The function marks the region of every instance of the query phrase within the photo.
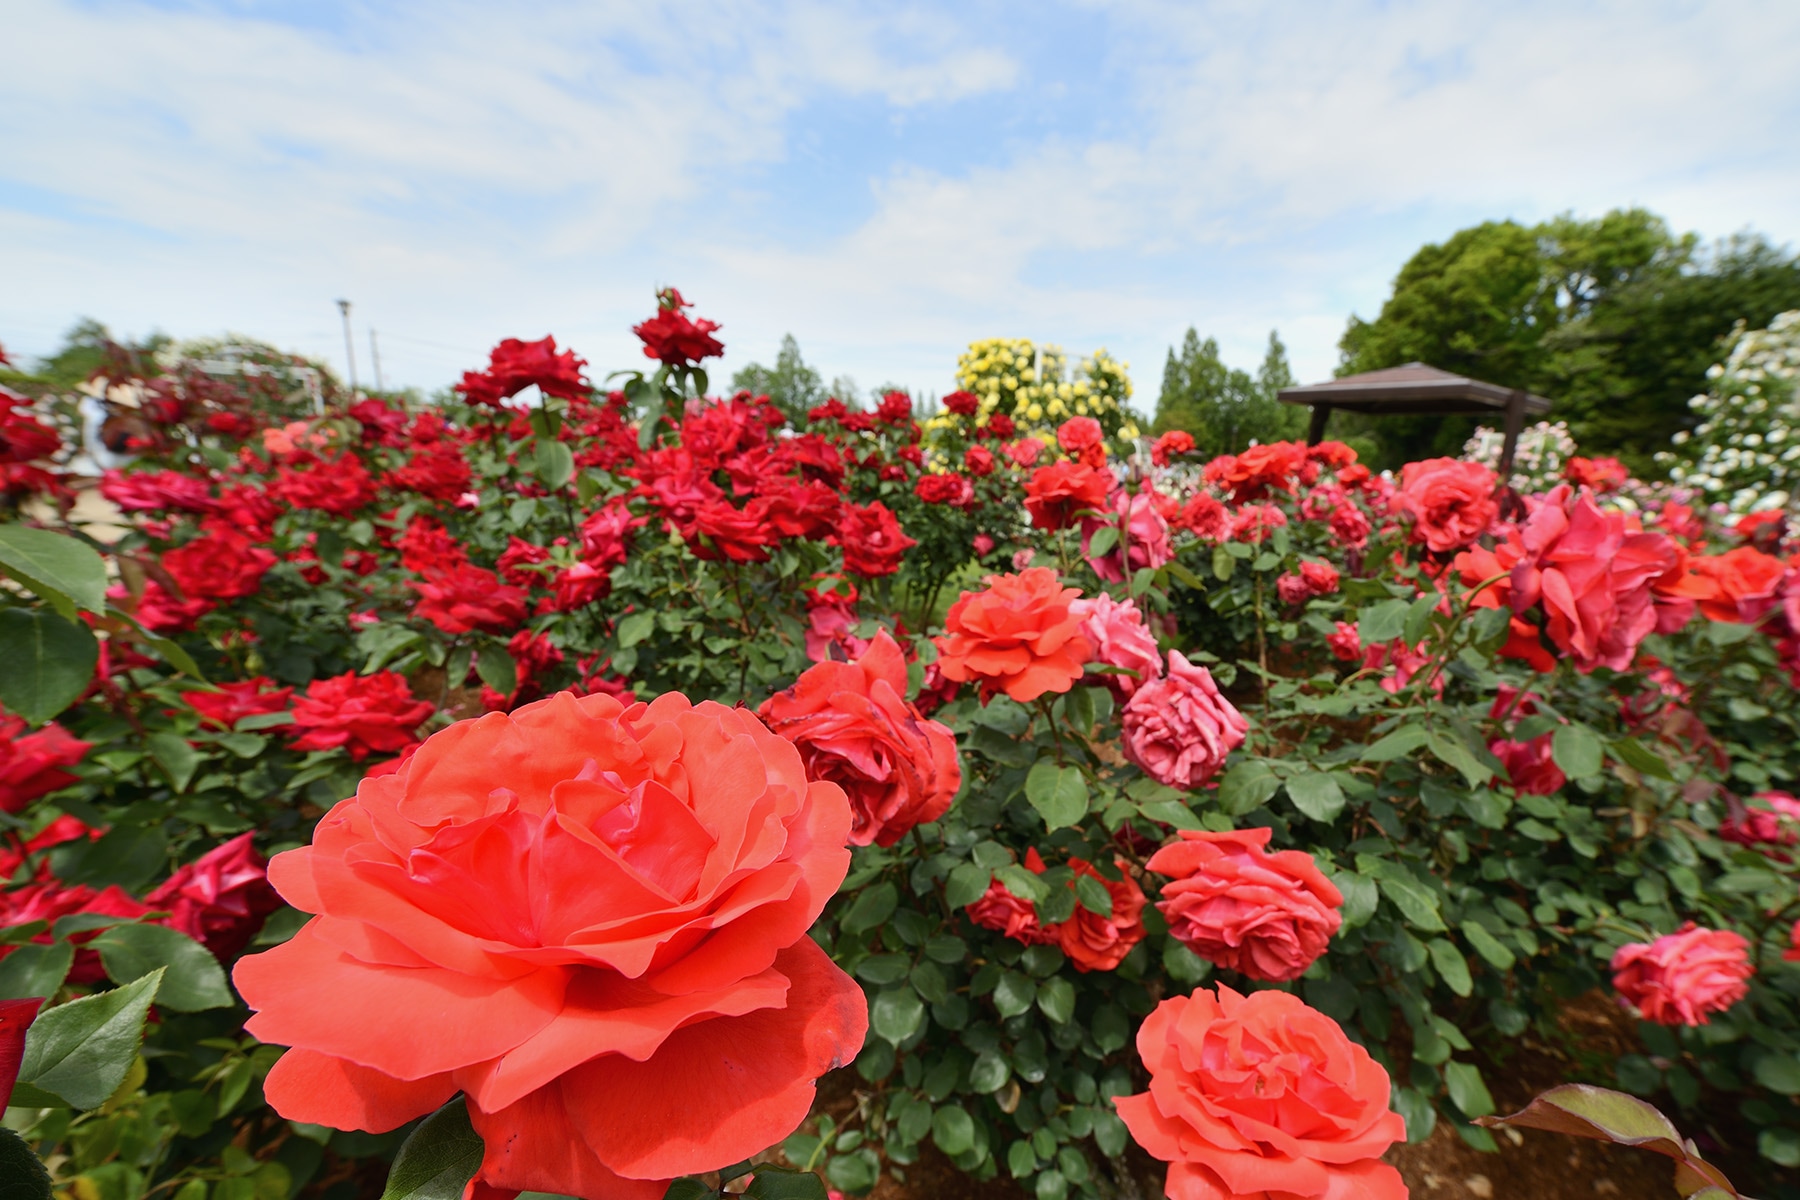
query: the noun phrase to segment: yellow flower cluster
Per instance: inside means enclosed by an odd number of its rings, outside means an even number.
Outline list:
[[[1023,433],[1053,440],[1056,427],[1074,416],[1088,416],[1099,420],[1108,437],[1131,441],[1139,432],[1125,404],[1133,393],[1125,365],[1102,349],[1079,361],[1072,373],[1062,348],[1052,345],[1038,346],[1028,339],[994,338],[973,342],[958,359],[957,387],[979,398],[978,424],[997,411],[1007,413]]]

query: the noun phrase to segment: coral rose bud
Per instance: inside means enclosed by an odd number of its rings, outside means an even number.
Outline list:
[[[1166,675],[1139,688],[1121,713],[1124,755],[1159,782],[1182,789],[1195,789],[1205,784],[1219,771],[1231,751],[1242,743],[1248,730],[1247,720],[1220,692],[1206,667],[1193,665],[1177,650],[1168,654]]]
[[[1666,1025],[1696,1026],[1709,1023],[1709,1014],[1725,1011],[1748,993],[1747,981],[1754,973],[1745,939],[1735,932],[1705,929],[1690,921],[1674,933],[1660,936],[1654,942],[1623,945],[1612,957],[1613,984],[1622,1004],[1635,1008],[1644,1019]]]
[[[1256,979],[1280,982],[1298,978],[1324,951],[1341,925],[1342,893],[1321,872],[1310,854],[1297,850],[1266,852],[1273,831],[1265,827],[1223,832],[1181,831],[1181,840],[1160,849],[1145,864],[1150,871],[1171,877],[1157,906],[1168,922],[1171,934],[1203,958]]]
[[[1164,1191],[1175,1200],[1405,1200],[1408,1192],[1398,1172],[1378,1158],[1406,1133],[1403,1118],[1389,1109],[1390,1081],[1384,1069],[1331,1019],[1289,993],[1271,990],[1244,996],[1222,986],[1163,1000],[1138,1029],[1137,1050],[1150,1075],[1149,1091],[1115,1099],[1117,1111],[1138,1144],[1154,1157],[1170,1163]]]
[[[865,996],[806,934],[848,871],[851,809],[837,784],[808,781],[799,751],[748,712],[667,692],[649,705],[563,693],[512,712],[463,721],[431,737],[395,773],[368,778],[319,822],[311,845],[275,857],[268,877],[285,899],[315,917],[289,943],[239,961],[233,979],[254,1013],[247,1026],[261,1040],[290,1047],[265,1080],[267,1101],[288,1120],[378,1132],[395,1128],[462,1093],[486,1149],[480,1179],[491,1188],[656,1200],[673,1178],[737,1163],[788,1135],[808,1114],[819,1075],[855,1057],[867,1029]]]

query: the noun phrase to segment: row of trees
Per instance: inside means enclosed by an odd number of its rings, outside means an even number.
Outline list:
[[[1340,376],[1416,361],[1549,397],[1584,451],[1618,455],[1640,471],[1653,471],[1653,455],[1698,421],[1688,401],[1706,390],[1708,367],[1722,361],[1735,328],[1763,329],[1776,314],[1800,307],[1800,255],[1749,232],[1709,245],[1692,233],[1674,235],[1662,217],[1635,207],[1588,220],[1566,215],[1531,226],[1509,220],[1484,222],[1420,249],[1402,267],[1377,317],[1351,317],[1341,341]],[[1179,353],[1171,349],[1155,423],[1157,429],[1186,428],[1207,452],[1233,452],[1249,442],[1291,436],[1303,426],[1303,413],[1279,411],[1272,394],[1287,383],[1277,337],[1256,379],[1220,363],[1215,344],[1190,330]],[[1394,418],[1360,424],[1341,416],[1333,432],[1353,434],[1379,466],[1458,452],[1476,423],[1472,419]]]

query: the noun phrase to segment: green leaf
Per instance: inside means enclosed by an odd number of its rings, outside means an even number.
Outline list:
[[[537,443],[535,457],[535,468],[537,476],[551,492],[559,491],[567,485],[574,473],[575,465],[572,450],[568,445],[559,441],[548,441],[540,438]]]
[[[1350,929],[1363,925],[1374,913],[1378,905],[1377,883],[1374,879],[1349,871],[1340,871],[1332,876],[1332,880],[1344,897],[1342,912],[1344,929]]]
[[[933,1114],[932,1121],[933,1139],[940,1151],[953,1158],[973,1148],[975,1141],[975,1129],[973,1119],[961,1106],[950,1105],[938,1108]]]
[[[1623,737],[1610,743],[1612,750],[1620,760],[1641,774],[1665,780],[1673,780],[1674,776],[1664,758],[1635,738]]]
[[[1426,885],[1406,875],[1385,875],[1378,880],[1378,886],[1383,896],[1398,909],[1409,923],[1424,931],[1439,932],[1446,928],[1439,914],[1438,898]]]
[[[946,903],[953,909],[961,909],[979,900],[987,891],[992,879],[992,871],[973,862],[960,864],[951,871],[947,882],[945,895]]]
[[[482,647],[477,655],[476,666],[479,677],[491,688],[502,695],[511,695],[518,686],[516,662],[504,646],[490,644]]]
[[[1113,909],[1113,904],[1111,894],[1101,880],[1091,875],[1082,874],[1074,880],[1074,888],[1077,899],[1081,906],[1089,911],[1104,917],[1111,917]]]
[[[1073,1017],[1076,997],[1073,984],[1067,979],[1057,975],[1038,984],[1036,999],[1037,1005],[1047,1018],[1057,1025],[1065,1024]]]
[[[74,702],[92,681],[99,647],[89,628],[44,609],[13,607],[0,610],[0,661],[6,664],[0,671],[0,704],[35,725],[51,719]]]
[[[1309,771],[1290,776],[1285,785],[1290,799],[1301,812],[1314,821],[1329,822],[1335,819],[1344,807],[1345,798],[1337,781],[1325,772]]]
[[[485,1145],[470,1123],[464,1098],[459,1095],[421,1122],[401,1145],[380,1200],[461,1200],[465,1188],[481,1167]]]
[[[0,567],[12,578],[53,605],[70,621],[76,619],[75,607],[97,614],[105,612],[106,571],[104,561],[91,547],[73,537],[16,524],[0,525]]]
[[[892,882],[884,881],[863,891],[853,903],[841,920],[840,926],[846,933],[859,934],[878,928],[892,916],[898,904],[898,889]]]
[[[753,1180],[742,1194],[755,1200],[827,1200],[827,1191],[823,1180],[815,1173],[787,1169],[764,1164],[757,1166]],[[876,1179],[868,1179],[868,1185],[872,1186]],[[848,1162],[855,1159],[841,1159],[835,1161]]]
[[[1494,771],[1478,760],[1468,746],[1458,738],[1434,732],[1428,735],[1427,744],[1432,754],[1445,764],[1459,771],[1471,787],[1478,787],[1493,777]]]
[[[120,924],[103,931],[89,945],[98,952],[108,976],[122,985],[161,969],[167,968],[156,1000],[160,1005],[183,1013],[231,1006],[236,1000],[218,960],[201,944],[177,930],[148,924]]]
[[[1019,863],[1009,863],[997,869],[994,874],[1009,891],[1020,898],[1036,903],[1041,902],[1049,896],[1049,888],[1039,876]]]
[[[16,1132],[0,1126],[0,1200],[52,1200],[51,1178],[43,1163]]]
[[[1191,808],[1180,800],[1166,799],[1146,802],[1139,805],[1139,812],[1148,819],[1169,825],[1179,830],[1198,830],[1204,827]]]
[[[691,1178],[680,1178],[671,1182],[662,1200],[716,1200],[721,1195],[718,1191],[699,1180]]]
[[[1117,546],[1118,538],[1118,529],[1111,525],[1103,525],[1094,532],[1084,552],[1085,556],[1091,559],[1102,558]]]
[[[1379,739],[1362,752],[1361,759],[1366,762],[1387,762],[1406,756],[1425,744],[1430,735],[1424,727],[1417,725],[1405,725]]]
[[[994,1005],[1004,1019],[1016,1016],[1028,1010],[1036,997],[1037,987],[1029,977],[1016,971],[1007,971],[1002,974],[993,994]]]
[[[1789,1096],[1800,1095],[1800,1063],[1791,1054],[1768,1053],[1756,1060],[1753,1073],[1758,1083],[1772,1091]]]
[[[1441,601],[1439,596],[1434,594],[1419,597],[1408,607],[1400,636],[1409,645],[1417,645],[1423,640],[1429,629],[1430,621]]]
[[[1472,978],[1466,961],[1451,941],[1444,938],[1434,938],[1428,944],[1428,949],[1433,965],[1446,984],[1458,997],[1467,997],[1472,992]]]
[[[1395,598],[1364,608],[1358,616],[1358,632],[1363,644],[1386,643],[1400,637],[1404,630],[1410,605],[1408,601]]]
[[[1510,970],[1517,961],[1512,951],[1499,941],[1483,926],[1473,920],[1464,920],[1460,926],[1460,930],[1473,949],[1486,961],[1500,970]]]
[[[1221,779],[1218,790],[1218,800],[1227,815],[1237,816],[1247,813],[1267,802],[1281,788],[1281,781],[1265,761],[1249,759],[1230,768]]]
[[[653,613],[645,612],[636,612],[627,615],[620,619],[617,626],[617,635],[618,643],[621,648],[629,648],[644,641],[654,632],[655,618]]]
[[[1234,573],[1235,565],[1235,560],[1223,545],[1214,548],[1212,559],[1212,570],[1216,579],[1222,582],[1229,581]]]
[[[103,993],[78,999],[43,1011],[29,1029],[18,1078],[21,1083],[58,1097],[76,1109],[93,1109],[105,1102],[117,1089],[137,1055],[145,1017],[161,983],[164,971],[160,968],[134,982]]]
[[[1554,733],[1552,740],[1552,755],[1556,764],[1572,780],[1598,775],[1603,764],[1603,743],[1593,731],[1585,726],[1574,724],[1561,727]]]
[[[924,1016],[924,1002],[912,988],[904,986],[882,991],[873,1000],[870,1007],[870,1024],[872,1029],[886,1041],[897,1045],[917,1031]]]
[[[64,941],[49,945],[28,943],[13,950],[0,963],[0,999],[49,998],[61,987],[73,964],[74,948],[70,942]]]
[[[1478,1069],[1472,1064],[1453,1061],[1444,1064],[1442,1070],[1451,1100],[1464,1115],[1471,1118],[1486,1116],[1494,1111],[1495,1105]]]
[[[1088,791],[1086,781],[1079,768],[1058,766],[1053,760],[1046,758],[1036,761],[1027,776],[1025,790],[1028,801],[1044,820],[1048,831],[1074,825],[1088,814]]]
[[[185,738],[176,733],[166,730],[150,734],[145,739],[145,744],[152,757],[169,778],[177,794],[186,790],[201,760],[198,753]]]

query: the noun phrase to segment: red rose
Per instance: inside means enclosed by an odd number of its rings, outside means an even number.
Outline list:
[[[413,698],[404,676],[383,670],[367,677],[352,672],[313,682],[294,707],[294,749],[305,751],[346,748],[354,760],[361,761],[372,752],[395,753],[413,744],[417,727],[436,710],[430,702]]]
[[[1092,417],[1078,416],[1064,422],[1057,430],[1057,442],[1064,452],[1072,456],[1081,457],[1084,452],[1101,446],[1105,433],[1099,422]]]
[[[1051,531],[1071,527],[1084,511],[1105,512],[1114,480],[1110,470],[1065,461],[1038,468],[1027,482],[1025,489],[1025,505],[1034,527]]]
[[[769,489],[763,497],[766,503],[765,517],[779,537],[821,539],[830,536],[836,525],[841,498],[833,488],[822,482],[810,480],[803,483],[791,483]]]
[[[278,560],[275,554],[254,544],[243,534],[229,528],[211,530],[178,548],[164,552],[161,563],[188,598],[219,600],[240,599],[254,594],[259,590],[263,576]]]
[[[493,406],[535,384],[543,394],[571,399],[585,399],[591,390],[580,374],[586,363],[571,351],[557,353],[554,336],[531,342],[510,338],[502,340],[491,352],[489,368],[483,373],[465,373],[463,381],[457,386],[469,403]]]
[[[493,572],[466,564],[428,572],[424,582],[410,581],[408,586],[419,592],[421,598],[413,611],[413,616],[430,622],[446,633],[456,635],[478,629],[490,632],[507,632],[522,624],[526,617],[527,594],[525,589],[501,583]]]
[[[709,560],[722,559],[737,563],[764,562],[769,558],[768,548],[779,540],[778,532],[767,519],[767,501],[755,500],[742,510],[725,500],[712,500],[701,505],[695,512],[691,523],[681,530],[696,557]]]
[[[268,490],[271,496],[295,508],[316,510],[343,516],[375,502],[378,494],[375,482],[360,459],[348,453],[331,459],[320,459],[307,466],[284,466],[278,469],[277,477]]]
[[[1629,481],[1629,471],[1618,459],[1609,457],[1591,458],[1572,456],[1565,465],[1565,478],[1578,487],[1587,487],[1598,493],[1605,493],[1617,490]]]
[[[1565,774],[1555,762],[1552,753],[1552,734],[1544,734],[1525,742],[1499,738],[1489,743],[1490,751],[1500,760],[1514,789],[1521,794],[1548,796],[1560,790],[1567,782]]]
[[[134,602],[123,583],[109,588],[106,595],[109,600],[131,612],[144,627],[157,634],[190,630],[200,617],[213,610],[215,603],[203,598],[178,600],[153,579],[146,581],[142,592]]]
[[[368,779],[318,824],[312,845],[276,857],[270,879],[292,904],[318,915],[287,944],[240,961],[233,978],[254,1013],[247,1027],[263,1040],[291,1046],[264,1082],[269,1103],[291,1120],[373,1131],[392,1129],[462,1093],[486,1149],[480,1179],[486,1186],[628,1200],[660,1200],[672,1177],[726,1167],[782,1139],[807,1116],[817,1076],[855,1057],[867,1029],[864,993],[806,934],[848,869],[849,806],[835,784],[807,781],[799,752],[744,711],[666,693],[649,705],[562,694],[515,711],[462,722],[434,736],[395,774]]]
[[[1722,839],[1743,845],[1757,847],[1788,847],[1800,842],[1800,800],[1786,792],[1770,790],[1755,794],[1741,812],[1735,810],[1720,826],[1719,835]],[[1772,855],[1786,860],[1788,855],[1776,850]]]
[[[84,885],[65,885],[56,879],[46,878],[9,892],[0,893],[0,929],[42,921],[51,927],[61,918],[76,915],[97,915],[135,920],[151,911],[114,884],[98,892]],[[78,949],[67,982],[79,985],[96,984],[107,977],[97,951]],[[92,928],[68,936],[67,941],[82,947],[100,933],[100,929]],[[47,928],[31,939],[34,944],[49,945],[53,940],[53,929]],[[0,960],[16,949],[16,945],[0,946]]]
[[[1232,501],[1240,504],[1265,497],[1271,491],[1293,491],[1295,479],[1307,463],[1306,446],[1297,442],[1277,442],[1253,446],[1237,456],[1226,455],[1214,460],[1203,469],[1203,477],[1209,484],[1230,492]]]
[[[144,898],[150,909],[168,909],[171,916],[160,922],[204,944],[220,961],[229,961],[240,953],[261,928],[266,918],[283,905],[266,878],[266,862],[251,844],[253,833],[245,833],[226,842],[178,870]]]
[[[1152,447],[1152,459],[1154,466],[1167,467],[1174,458],[1193,452],[1196,445],[1192,435],[1183,430],[1171,430],[1159,436]]]
[[[453,502],[470,489],[473,481],[472,472],[460,449],[452,444],[440,443],[414,453],[405,465],[386,474],[386,485],[392,488],[410,491],[441,502]]]
[[[1025,704],[1047,693],[1066,693],[1083,674],[1094,649],[1079,629],[1083,618],[1070,604],[1081,594],[1077,588],[1063,588],[1055,570],[1039,567],[1012,574],[989,575],[982,592],[963,592],[945,617],[946,634],[935,639],[939,652],[938,666],[946,679],[956,682],[979,681],[985,698],[1002,689],[1014,700]]]
[[[201,513],[212,512],[216,506],[208,480],[170,470],[126,473],[116,469],[108,469],[103,473],[99,487],[100,494],[126,512],[161,510]]]
[[[1207,667],[1191,664],[1178,650],[1168,652],[1165,675],[1138,688],[1121,713],[1122,747],[1125,756],[1158,782],[1185,790],[1198,789],[1220,771],[1230,752],[1242,743],[1249,727],[1245,718],[1219,691]]]
[[[1014,893],[997,878],[993,878],[983,895],[966,907],[966,913],[976,925],[1000,932],[1027,945],[1048,945],[1057,943],[1057,934],[1040,926],[1034,904]],[[1022,864],[1034,874],[1043,874],[1047,866],[1035,848],[1029,848]]]
[[[1331,1019],[1285,991],[1267,990],[1244,996],[1222,986],[1162,1001],[1138,1030],[1137,1050],[1150,1075],[1149,1091],[1113,1101],[1134,1139],[1150,1154],[1171,1164],[1164,1188],[1171,1200],[1404,1200],[1408,1193],[1397,1170],[1377,1160],[1392,1144],[1405,1138],[1403,1118],[1389,1109],[1390,1081],[1384,1069]]]
[[[1741,546],[1720,555],[1695,558],[1691,562],[1694,572],[1703,580],[1706,594],[1699,602],[1700,610],[1713,621],[1737,623],[1755,623],[1777,604],[1777,595],[1787,568],[1780,560],[1749,546]]]
[[[5,842],[0,844],[0,881],[10,880],[29,857],[59,845],[84,839],[91,841],[97,840],[104,835],[105,830],[91,828],[76,818],[63,813],[28,840],[21,843],[15,834],[9,835]],[[35,878],[42,880],[49,877],[49,863],[40,861]]]
[[[721,328],[719,323],[707,319],[692,320],[681,310],[693,306],[670,287],[659,293],[659,310],[656,316],[634,327],[633,331],[643,342],[646,356],[672,366],[679,366],[723,355],[724,345],[711,335]]]
[[[215,510],[220,522],[238,530],[255,541],[266,542],[272,535],[274,522],[282,510],[281,506],[259,488],[250,484],[241,484],[222,488]]]
[[[877,420],[890,424],[902,424],[910,420],[912,411],[912,399],[906,392],[897,390],[884,393],[877,407],[875,415]]]
[[[1367,515],[1347,498],[1333,509],[1328,519],[1328,526],[1334,539],[1347,549],[1360,549],[1364,547],[1372,530],[1372,523]]]
[[[82,761],[91,744],[75,738],[54,721],[33,732],[27,732],[28,724],[21,718],[0,712],[0,811],[16,814],[38,798],[76,782],[77,777],[63,769]]]
[[[1407,463],[1402,469],[1402,485],[1398,497],[1400,510],[1412,518],[1412,541],[1425,543],[1433,552],[1448,553],[1467,547],[1485,533],[1500,513],[1494,494],[1498,483],[1494,472],[1482,464],[1443,458]]]
[[[947,811],[962,782],[954,735],[946,726],[925,717],[906,700],[907,666],[899,645],[882,629],[854,663],[822,662],[806,670],[791,688],[766,700],[757,712],[772,730],[797,745],[811,779],[836,782],[847,794],[852,809],[851,844],[891,846],[915,826],[937,820]]]
[[[916,545],[916,541],[905,534],[897,518],[882,502],[876,501],[866,506],[845,503],[841,508],[836,530],[828,540],[843,549],[845,572],[871,578],[896,573],[900,569],[906,550]]]
[[[1109,894],[1112,912],[1105,914],[1094,912],[1079,904],[1070,918],[1051,927],[1048,931],[1074,967],[1083,973],[1116,969],[1130,951],[1146,934],[1141,915],[1146,903],[1146,896],[1127,871],[1127,864],[1122,858],[1115,863],[1124,876],[1119,880],[1108,879],[1084,859],[1073,858],[1069,861],[1076,877],[1087,876],[1097,879]]]
[[[401,554],[401,565],[407,570],[426,575],[439,571],[454,569],[467,563],[467,552],[444,528],[436,519],[422,515],[415,515],[395,543]]]
[[[249,716],[271,714],[286,711],[293,693],[292,687],[276,687],[273,680],[258,675],[246,681],[220,684],[217,691],[193,690],[183,693],[182,699],[203,718],[201,723],[231,731],[241,719]]]
[[[533,568],[548,561],[551,555],[550,549],[527,542],[515,536],[509,536],[508,546],[496,559],[496,574],[508,583],[517,587],[526,588],[543,583],[546,579],[544,573]]]
[[[61,439],[56,430],[38,420],[20,399],[0,390],[0,463],[20,464],[51,457],[61,447]]]
[[[43,1002],[40,998],[0,1000],[0,1111],[6,1106],[14,1089],[22,1062],[27,1032]],[[0,354],[0,364],[7,361]]]
[[[1736,932],[1704,929],[1689,921],[1674,933],[1661,936],[1652,942],[1622,945],[1611,960],[1614,987],[1622,1004],[1635,1008],[1643,1019],[1671,1026],[1708,1025],[1710,1013],[1725,1011],[1748,994],[1748,981],[1756,971],[1748,957],[1748,942]]]
[[[922,502],[959,508],[968,508],[974,505],[973,486],[967,477],[954,473],[923,474],[915,483],[915,493]]]
[[[1180,831],[1181,840],[1161,848],[1146,863],[1147,870],[1171,877],[1157,906],[1169,923],[1170,933],[1204,959],[1259,980],[1281,982],[1297,979],[1325,950],[1342,923],[1342,893],[1321,872],[1310,854],[1299,850],[1266,852],[1273,830],[1256,828],[1222,832]]]
[[[1178,527],[1186,529],[1204,541],[1217,542],[1225,540],[1229,536],[1232,526],[1232,514],[1224,504],[1209,493],[1198,491],[1180,510],[1172,522]]]
[[[981,446],[973,446],[966,451],[964,457],[964,468],[971,476],[984,477],[995,471],[996,461],[991,451]]]

